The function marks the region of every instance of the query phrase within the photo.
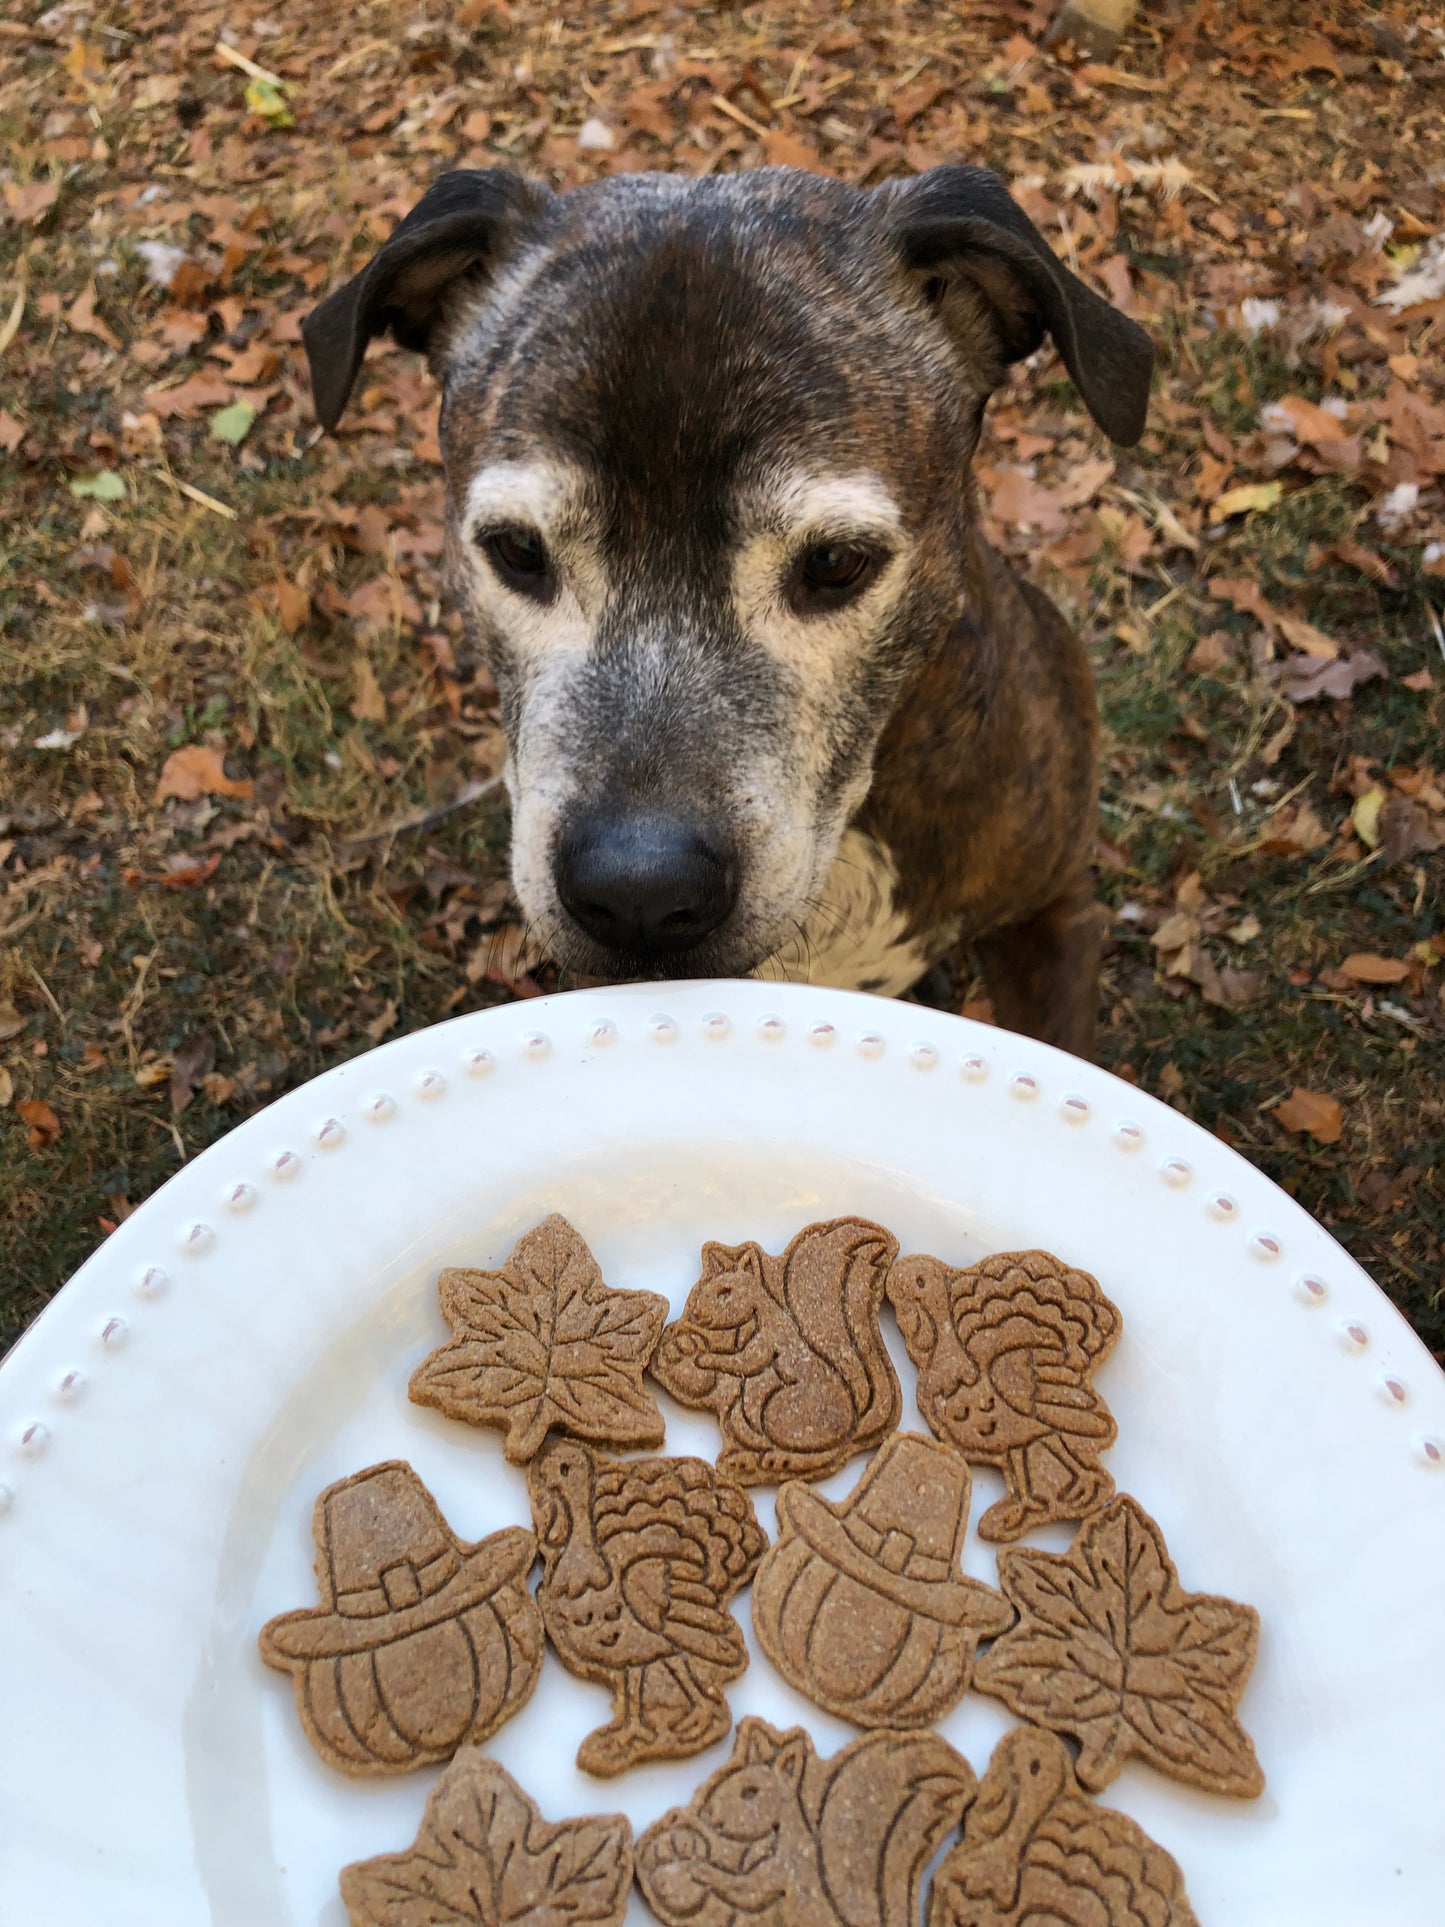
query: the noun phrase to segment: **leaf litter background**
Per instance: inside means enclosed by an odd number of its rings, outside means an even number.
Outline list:
[[[959,157],[995,166],[1065,260],[1153,329],[1162,351],[1150,431],[1137,451],[1107,449],[1046,352],[997,397],[981,461],[991,535],[1064,602],[1090,642],[1106,724],[1099,865],[1110,920],[1100,1057],[1261,1164],[1348,1245],[1445,1356],[1445,1197],[1438,1167],[1442,1123],[1445,567],[1445,23],[1436,9],[1261,0],[1151,0],[1111,67],[1042,48],[1046,0],[736,5],[614,0],[564,10],[520,0],[441,4],[8,5],[0,24],[0,1138],[0,1342],[12,1338],[91,1249],[186,1157],[286,1088],[394,1033],[553,985],[509,900],[494,693],[440,596],[441,492],[432,383],[411,354],[374,349],[339,442],[317,436],[297,328],[314,299],[362,262],[438,170],[506,162],[566,184],[618,169],[809,165],[864,184]],[[965,967],[960,1006],[988,1014]]]

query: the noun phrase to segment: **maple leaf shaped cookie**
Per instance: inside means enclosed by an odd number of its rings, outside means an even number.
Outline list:
[[[445,1268],[438,1279],[442,1310],[453,1330],[452,1340],[428,1356],[410,1378],[410,1398],[462,1421],[505,1429],[504,1454],[514,1464],[525,1464],[537,1453],[550,1427],[620,1448],[655,1448],[663,1442],[665,1420],[641,1381],[669,1312],[668,1300],[652,1292],[609,1289],[586,1243],[562,1216],[554,1214],[519,1240],[501,1270]]]
[[[624,1815],[593,1816],[551,1824],[510,1776],[476,1747],[460,1751],[430,1795],[416,1840],[410,1850],[355,1863],[341,1870],[340,1884],[351,1927],[538,1927],[622,1927],[633,1870],[631,1831]]]
[[[999,1554],[1000,1584],[1020,1615],[1018,1624],[986,1650],[974,1673],[975,1688],[1000,1698],[1020,1717],[1042,1727],[1076,1736],[1082,1748],[1076,1775],[1086,1788],[1099,1793],[1134,1754],[1168,1775],[1211,1792],[1252,1798],[1265,1783],[1252,1743],[1234,1715],[1256,1657],[1260,1621],[1254,1609],[1222,1597],[1183,1591],[1157,1524],[1126,1494],[1084,1525],[1067,1555],[1015,1549]]]

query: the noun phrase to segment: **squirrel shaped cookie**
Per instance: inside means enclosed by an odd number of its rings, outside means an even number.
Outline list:
[[[473,1545],[457,1540],[411,1466],[398,1460],[371,1467],[325,1489],[315,1505],[314,1529],[320,1605],[274,1617],[259,1633],[260,1655],[268,1665],[291,1674],[298,1713],[312,1743],[328,1763],[354,1776],[393,1774],[448,1759],[463,1743],[484,1740],[525,1703],[536,1684],[542,1657],[542,1621],[526,1583],[537,1552],[533,1534],[520,1527],[504,1529]]]
[[[731,1759],[699,1787],[688,1806],[667,1812],[639,1838],[636,1850],[636,1878],[649,1907],[665,1927],[914,1927],[924,1870],[974,1798],[977,1781],[967,1762],[936,1734],[870,1733],[823,1761],[803,1728],[780,1733],[759,1718],[742,1720]]]
[[[609,1777],[643,1761],[690,1756],[725,1736],[732,1722],[723,1688],[746,1670],[748,1655],[742,1632],[729,1609],[733,1596],[751,1579],[767,1543],[745,1491],[700,1459],[664,1457],[613,1461],[575,1441],[552,1436],[529,1468],[528,1481],[544,1573],[537,1597],[549,1640],[568,1671],[611,1687],[615,1718],[583,1741],[576,1759],[586,1772]]]
[[[1008,1733],[998,1744],[965,1821],[963,1839],[947,1854],[932,1883],[927,1927],[1029,1927],[1046,1922],[1052,1927],[1198,1927],[1178,1864],[1123,1812],[1098,1806],[1080,1790],[1066,1744],[1055,1736],[1027,1726]]]
[[[917,1405],[932,1430],[971,1462],[1001,1470],[1008,1491],[978,1522],[981,1539],[1006,1542],[1045,1522],[1086,1518],[1110,1500],[1115,1484],[1098,1457],[1118,1437],[1115,1420],[1087,1378],[1109,1354],[1121,1330],[1120,1315],[1093,1278],[1043,1250],[999,1254],[962,1270],[927,1256],[911,1256],[894,1263],[886,1286],[910,1357],[919,1369]]]
[[[847,1218],[807,1226],[778,1258],[751,1242],[734,1248],[709,1242],[702,1253],[702,1277],[690,1293],[681,1317],[665,1329],[650,1368],[657,1381],[684,1405],[715,1411],[726,1442],[718,1468],[744,1485],[825,1477],[896,1428],[901,1404],[898,1381],[881,1336],[879,1316],[887,1273],[899,1247],[889,1232],[866,1220]]]

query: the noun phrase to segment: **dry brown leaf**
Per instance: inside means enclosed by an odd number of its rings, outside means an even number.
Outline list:
[[[1303,655],[1292,658],[1282,666],[1282,692],[1291,701],[1299,705],[1325,696],[1335,700],[1348,700],[1358,684],[1389,674],[1387,664],[1373,651],[1359,650],[1347,658],[1335,661],[1323,661]]]
[[[28,1127],[27,1133],[29,1148],[37,1150],[47,1147],[55,1142],[61,1133],[61,1124],[56,1114],[49,1104],[40,1099],[22,1099],[15,1104],[16,1113]]]
[[[398,1019],[399,1008],[395,1000],[387,1002],[378,1016],[364,1027],[365,1033],[373,1044],[378,1044],[381,1040],[395,1025]]]
[[[1101,456],[1083,461],[1073,468],[1053,494],[1059,507],[1066,508],[1081,506],[1093,500],[1099,490],[1115,473],[1115,464],[1111,458]]]
[[[346,613],[362,628],[385,628],[399,625],[404,621],[417,622],[422,612],[415,598],[396,576],[383,574],[369,580],[347,597],[342,605]]]
[[[357,662],[354,672],[355,693],[349,711],[358,721],[385,722],[388,712],[386,699],[369,660],[362,656]]]
[[[1340,417],[1300,396],[1290,395],[1268,405],[1263,412],[1264,423],[1269,428],[1284,427],[1300,444],[1315,445],[1339,441],[1348,433]]]
[[[228,404],[233,398],[233,389],[229,382],[212,375],[200,374],[170,388],[148,390],[144,398],[146,406],[163,420],[178,416],[189,417],[207,408]]]
[[[214,1068],[216,1053],[215,1039],[208,1033],[202,1033],[177,1050],[171,1063],[169,1092],[172,1114],[177,1116],[186,1109],[194,1094]]]
[[[819,158],[816,152],[795,136],[782,130],[770,129],[763,138],[768,165],[788,166],[806,170],[818,170]]]
[[[276,582],[275,589],[278,613],[282,626],[288,635],[294,635],[310,617],[310,598],[306,591],[282,575]]]
[[[86,288],[65,313],[65,319],[70,328],[77,332],[90,334],[112,348],[119,349],[122,345],[119,339],[103,318],[95,314],[95,289],[93,284]]]
[[[21,1015],[12,1002],[0,1002],[0,1042],[7,1041],[24,1030],[27,1020]]]
[[[33,179],[23,184],[5,182],[3,189],[4,199],[11,219],[17,223],[38,224],[57,200],[60,182],[55,179]]]
[[[1057,532],[1063,528],[1064,522],[1059,496],[1036,482],[1022,470],[1012,466],[1003,466],[994,471],[989,490],[989,501],[993,514],[1000,520],[1015,526],[1033,528],[1046,532]]]
[[[1342,1132],[1344,1114],[1342,1106],[1334,1098],[1295,1086],[1290,1097],[1275,1106],[1272,1114],[1278,1122],[1291,1132],[1307,1132],[1323,1145],[1337,1142]]]
[[[0,1109],[8,1107],[12,1101],[14,1093],[14,1085],[12,1075],[8,1068],[0,1065]]]
[[[1344,960],[1340,968],[1344,975],[1357,982],[1376,984],[1397,984],[1409,976],[1409,964],[1401,960],[1387,958],[1369,953],[1353,953]]]
[[[1388,867],[1445,848],[1445,825],[1431,819],[1419,805],[1408,796],[1392,791],[1384,801],[1376,819],[1379,846]]]
[[[125,883],[136,886],[147,882],[169,888],[184,888],[196,886],[207,881],[214,875],[220,864],[220,854],[214,854],[200,862],[180,865],[174,869],[156,873],[143,872],[129,867],[121,870]]]
[[[1232,640],[1224,630],[1215,630],[1199,638],[1185,663],[1186,670],[1192,673],[1212,673],[1226,666],[1233,658],[1234,650]]]
[[[1401,584],[1395,567],[1376,552],[1365,547],[1354,539],[1343,539],[1328,546],[1325,553],[1366,575],[1384,587],[1398,589]]]
[[[176,749],[167,759],[158,781],[154,800],[158,803],[169,796],[188,801],[207,794],[250,800],[254,791],[251,779],[233,779],[226,775],[220,753],[209,745],[195,744]]]
[[[439,1278],[441,1304],[454,1336],[419,1365],[410,1382],[410,1397],[465,1422],[504,1428],[504,1454],[511,1463],[524,1464],[536,1454],[549,1427],[625,1449],[657,1448],[665,1436],[662,1413],[641,1380],[668,1315],[668,1301],[656,1293],[609,1289],[587,1245],[566,1220],[555,1214],[519,1240],[501,1270],[447,1268]]]
[[[1323,660],[1334,660],[1341,654],[1340,645],[1330,637],[1309,623],[1278,611],[1276,618],[1280,632],[1291,645],[1309,656]]]

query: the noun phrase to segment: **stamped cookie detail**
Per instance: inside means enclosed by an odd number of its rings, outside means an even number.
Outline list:
[[[967,1762],[936,1734],[869,1734],[827,1760],[818,1759],[808,1734],[799,1727],[782,1734],[758,1718],[741,1722],[732,1758],[698,1788],[689,1806],[668,1811],[637,1842],[637,1880],[648,1905],[665,1927],[756,1927],[757,1922],[786,1922],[788,1927],[914,1927],[923,1872],[974,1796],[976,1780]]]
[[[1052,1734],[1025,1727],[1007,1734],[997,1747],[965,1822],[963,1840],[945,1857],[932,1885],[927,1927],[1023,1927],[1048,1921],[1051,1927],[1198,1927],[1178,1864],[1127,1815],[1095,1805],[1080,1790],[1066,1745]]]
[[[956,1453],[914,1433],[887,1441],[848,1498],[831,1504],[801,1482],[784,1485],[778,1499],[779,1540],[762,1560],[753,1591],[753,1625],[764,1651],[787,1680],[825,1710],[864,1726],[924,1726],[954,1705],[968,1685],[979,1640],[1000,1634],[1013,1622],[1014,1610],[1001,1595],[959,1570],[971,1492],[968,1467]]]
[[[548,1636],[567,1670],[612,1688],[614,1721],[585,1738],[576,1758],[584,1770],[607,1777],[643,1761],[692,1755],[726,1735],[732,1718],[722,1689],[748,1666],[747,1648],[728,1604],[752,1576],[767,1543],[745,1491],[698,1458],[663,1458],[614,1462],[570,1440],[550,1438],[527,1476],[544,1571],[538,1598]]]
[[[431,1793],[412,1848],[344,1867],[339,1883],[351,1927],[521,1927],[622,1927],[633,1874],[630,1823],[619,1814],[547,1823],[535,1803],[497,1763],[472,1747],[459,1753]]]
[[[1131,1755],[1208,1792],[1252,1798],[1263,1790],[1264,1776],[1235,1710],[1256,1658],[1259,1622],[1255,1609],[1222,1597],[1183,1591],[1157,1524],[1126,1494],[1084,1525],[1066,1556],[1013,1548],[998,1555],[1001,1584],[1020,1614],[1019,1623],[985,1652],[975,1671],[976,1689],[1000,1697],[1020,1718],[1079,1740],[1078,1780],[1093,1793],[1110,1784]]]
[[[680,1403],[716,1412],[726,1442],[718,1466],[745,1485],[824,1477],[895,1429],[900,1409],[900,1389],[878,1327],[886,1273],[899,1247],[890,1233],[867,1221],[852,1218],[807,1226],[778,1258],[750,1242],[734,1248],[710,1242],[703,1248],[703,1271],[679,1318],[664,1334],[652,1366],[653,1375]]]
[[[550,1427],[622,1448],[655,1448],[664,1441],[664,1420],[654,1398],[643,1388],[642,1375],[667,1318],[668,1300],[652,1292],[610,1290],[585,1242],[565,1219],[555,1214],[520,1239],[500,1271],[448,1267],[438,1280],[442,1309],[453,1329],[453,1339],[426,1358],[411,1377],[410,1397],[465,1422],[505,1429],[504,1454],[515,1465],[531,1460]]]
[[[542,1620],[525,1584],[537,1550],[533,1535],[521,1527],[504,1529],[473,1545],[457,1540],[409,1464],[389,1461],[329,1487],[318,1499],[314,1523],[320,1605],[271,1619],[260,1634],[260,1654],[267,1664],[292,1675],[298,1713],[313,1744],[329,1763],[352,1775],[392,1774],[448,1759],[463,1742],[484,1740],[528,1699],[535,1685],[542,1657]]]
[[[1117,1425],[1087,1377],[1108,1356],[1122,1328],[1119,1313],[1091,1276],[1042,1251],[999,1254],[967,1269],[954,1269],[929,1256],[907,1257],[893,1266],[887,1287],[910,1357],[919,1369],[917,1406],[933,1431],[972,1462],[1002,1470],[1008,1491],[979,1521],[979,1534],[988,1541],[1010,1541],[1044,1522],[1084,1518],[1109,1501],[1115,1486],[1098,1457],[1117,1438]]]

